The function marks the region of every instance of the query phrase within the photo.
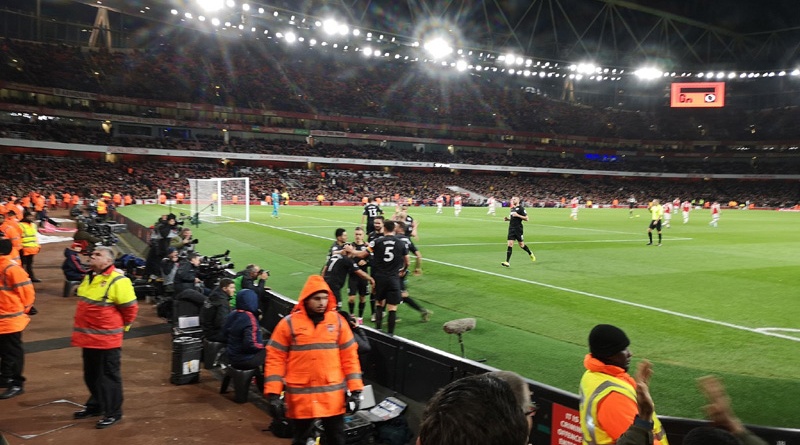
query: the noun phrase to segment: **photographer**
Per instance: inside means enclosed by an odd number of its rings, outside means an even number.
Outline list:
[[[202,281],[198,276],[198,268],[201,262],[201,257],[195,252],[191,252],[187,254],[186,258],[180,261],[175,277],[174,286],[175,295],[179,294],[183,291],[189,289],[195,289],[198,285],[202,288]]]
[[[178,224],[174,213],[167,215],[162,215],[160,219],[153,225],[150,236],[148,253],[146,256],[146,265],[145,274],[153,277],[160,276],[160,260],[166,256],[171,239],[178,235]]]
[[[88,230],[88,225],[83,221],[78,221],[76,225],[77,229],[73,236],[74,241],[83,241],[87,242],[89,247],[102,243],[102,239],[91,234]]]
[[[254,291],[258,297],[259,301],[259,308],[262,313],[266,313],[268,300],[267,300],[265,290],[271,289],[266,286],[266,281],[269,277],[270,272],[254,264],[249,264],[243,271],[239,272],[234,280],[236,285],[237,295],[240,290],[247,289]],[[236,307],[236,295],[231,301],[231,307]]]
[[[173,297],[175,294],[174,284],[177,271],[179,267],[179,257],[178,252],[175,248],[171,247],[167,249],[167,256],[161,260],[160,266],[164,289],[164,296],[169,297]]]
[[[226,319],[231,310],[230,301],[233,297],[236,291],[234,281],[228,278],[223,278],[217,287],[213,289],[209,295],[205,300],[203,306],[200,311],[200,324],[202,328],[204,338],[209,341],[227,343],[227,338],[223,332],[223,327]]]
[[[186,253],[195,251],[195,246],[199,240],[192,238],[193,234],[191,228],[182,228],[177,236],[170,239],[169,246],[175,248],[181,253]],[[178,223],[179,225],[182,221]]]

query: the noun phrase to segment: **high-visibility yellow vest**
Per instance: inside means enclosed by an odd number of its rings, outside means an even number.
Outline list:
[[[629,382],[604,373],[588,371],[581,378],[580,393],[580,417],[584,445],[599,445],[612,444],[616,441],[608,435],[597,422],[598,407],[601,401],[612,392],[617,392],[629,398],[636,404],[636,390]],[[668,445],[667,438],[660,421],[654,411],[652,419],[654,423],[653,433],[654,437],[654,442],[663,445]]]

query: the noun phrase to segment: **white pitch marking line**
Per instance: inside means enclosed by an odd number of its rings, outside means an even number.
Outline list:
[[[701,317],[642,304],[627,301],[615,298],[544,283],[510,276],[502,274],[446,262],[436,260],[426,257],[426,261],[483,274],[512,280],[574,294],[621,304],[662,313],[705,323],[718,325],[730,328],[793,341],[800,342],[800,338],[781,334],[756,328],[751,328],[726,322]],[[272,226],[267,224],[259,223],[252,223],[262,226],[289,232],[322,239],[331,239],[328,237],[307,233],[285,228]]]
[[[636,239],[618,239],[596,240],[549,241],[542,241],[526,242],[526,245],[560,244],[600,243],[642,242],[646,239],[638,238]],[[416,244],[420,247],[457,247],[470,246],[505,245],[506,243],[499,242],[501,243],[470,243],[448,244]],[[688,241],[693,240],[693,238],[669,238],[664,241]]]
[[[771,332],[766,332],[759,329],[747,327],[726,322],[719,321],[651,306],[641,304],[587,292],[567,288],[505,275],[498,273],[483,270],[426,258],[426,261],[479,273],[513,280],[561,291],[631,306],[701,322],[723,326],[739,330],[800,342],[800,338]]]

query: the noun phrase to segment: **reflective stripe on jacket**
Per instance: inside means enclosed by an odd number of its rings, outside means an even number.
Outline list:
[[[613,410],[623,416],[629,416],[624,412],[630,412],[630,419],[619,419],[626,429],[634,420],[635,414],[638,410],[636,399],[636,390],[633,384],[633,379],[620,368],[621,373],[617,376],[602,372],[593,369],[594,362],[603,364],[589,354],[585,361],[587,369],[581,380],[580,387],[580,419],[584,445],[599,445],[614,444],[619,437],[614,437],[605,430],[600,419],[599,407],[606,397],[613,393],[624,395],[624,407],[612,406],[608,401],[603,405],[603,410]],[[654,427],[653,432],[655,445],[668,445],[665,432],[660,421],[654,411],[653,416]],[[610,365],[604,365],[601,367],[610,367]]]
[[[38,232],[35,224],[23,221],[19,225],[21,232],[22,255],[34,255],[39,253],[40,247],[37,236]]]
[[[30,317],[26,314],[34,304],[35,296],[34,287],[27,273],[22,267],[7,255],[0,257],[0,334],[14,333],[23,331],[30,321]]]
[[[297,419],[328,417],[345,413],[345,390],[358,391],[364,389],[356,344],[350,327],[336,311],[336,299],[321,276],[315,275],[309,278],[292,313],[280,321],[273,332],[267,348],[264,394],[279,394],[284,390],[287,407],[287,417]],[[309,296],[320,291],[328,292],[328,306],[322,320],[316,326],[306,312],[304,300]]]
[[[135,318],[138,312],[138,306],[135,293],[131,281],[112,266],[107,271],[101,274],[90,274],[85,276],[77,291],[79,299],[74,320],[72,339],[72,346],[96,349],[109,349],[121,347],[123,338],[123,333]]]

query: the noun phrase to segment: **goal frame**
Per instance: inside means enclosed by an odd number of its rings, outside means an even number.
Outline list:
[[[228,222],[250,222],[250,188],[249,177],[218,178],[189,178],[190,194],[190,205],[192,218],[199,222],[217,223]],[[243,194],[236,194],[239,203],[233,204],[233,196],[225,186],[239,182],[244,187]]]

